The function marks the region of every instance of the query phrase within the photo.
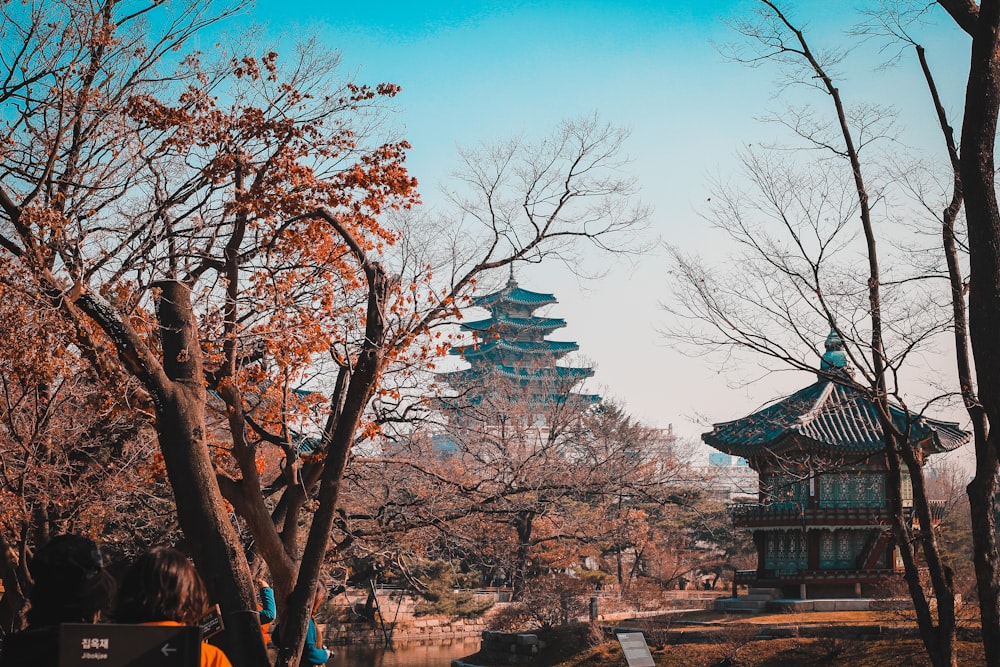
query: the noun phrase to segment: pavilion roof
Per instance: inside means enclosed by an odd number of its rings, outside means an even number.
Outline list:
[[[864,392],[853,386],[822,378],[817,382],[752,414],[737,420],[716,424],[711,432],[702,435],[702,439],[711,446],[724,452],[744,457],[800,450],[809,450],[834,454],[872,454],[882,450],[884,445],[875,405]],[[909,438],[911,443],[918,445],[928,454],[950,451],[969,441],[972,434],[961,429],[958,424],[910,414]],[[908,419],[907,413],[897,405],[890,404],[891,419],[904,430]]]

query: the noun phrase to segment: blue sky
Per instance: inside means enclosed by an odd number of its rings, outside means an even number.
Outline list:
[[[704,2],[628,3],[598,2],[563,3],[513,2],[498,8],[488,3],[296,3],[294,13],[286,13],[289,5],[270,0],[259,1],[255,18],[267,21],[271,32],[315,30],[342,52],[345,69],[358,72],[361,81],[391,81],[402,86],[399,120],[413,146],[411,167],[424,182],[450,167],[455,155],[455,147],[525,133],[544,133],[562,119],[598,111],[608,120],[643,132],[643,139],[630,148],[659,153],[682,150],[688,142],[703,141],[685,128],[684,110],[700,109],[701,123],[709,120],[704,111],[711,108],[720,123],[735,123],[739,116],[727,112],[727,100],[752,93],[752,86],[733,76],[720,86],[703,86],[707,80],[724,81],[712,71],[731,68],[715,52],[709,40],[725,38],[727,31]]]
[[[719,242],[699,215],[712,178],[734,174],[734,154],[741,145],[771,139],[775,129],[754,119],[781,106],[774,98],[775,69],[750,69],[724,60],[715,44],[736,39],[722,19],[744,13],[751,2],[680,0],[617,2],[340,2],[259,0],[248,21],[263,23],[268,38],[287,40],[304,33],[317,33],[325,44],[341,51],[344,69],[366,84],[389,80],[402,86],[391,121],[414,146],[408,162],[428,206],[441,204],[437,193],[457,164],[457,147],[517,136],[543,136],[561,120],[597,112],[605,120],[632,129],[627,150],[645,202],[654,207],[652,235],[692,250],[714,249]],[[621,399],[635,416],[693,438],[706,429],[695,416],[718,422],[742,416],[780,393],[808,384],[812,379],[804,373],[787,373],[738,389],[731,386],[738,374],[720,374],[701,359],[691,359],[668,347],[655,328],[665,317],[656,304],[668,295],[664,254],[652,253],[634,265],[597,255],[593,260],[609,272],[600,282],[581,282],[560,264],[520,270],[517,278],[525,288],[555,293],[560,302],[548,312],[569,322],[553,338],[576,341],[597,367],[594,390]],[[906,143],[934,145],[934,127],[911,61],[890,72],[874,72],[873,47],[868,45],[842,85],[848,100],[871,99],[916,110],[902,118]],[[969,45],[943,18],[939,30],[928,32],[928,53],[938,67],[952,111],[960,110],[964,60]],[[853,22],[849,4],[802,0],[792,10],[816,43],[843,44],[841,31]]]

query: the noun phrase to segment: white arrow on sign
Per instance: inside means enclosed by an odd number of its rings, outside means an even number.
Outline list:
[[[170,647],[169,642],[161,647],[161,652],[165,657],[169,657],[171,653],[176,652],[178,649]]]

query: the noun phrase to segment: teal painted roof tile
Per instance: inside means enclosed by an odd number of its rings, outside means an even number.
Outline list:
[[[826,380],[821,380],[746,417],[714,425],[713,431],[702,435],[703,441],[720,451],[745,457],[757,454],[775,453],[794,448],[803,448],[834,453],[871,454],[883,449],[883,441],[875,406],[861,390]],[[928,454],[950,451],[970,440],[971,434],[959,428],[958,424],[911,415],[910,441],[919,444]],[[895,423],[901,428],[905,427],[907,416],[899,406],[891,405],[890,409]]]
[[[498,353],[509,352],[524,354],[562,355],[572,351],[576,351],[579,347],[577,343],[573,342],[552,341],[546,340],[517,340],[495,339],[476,344],[454,347],[450,350],[450,354],[460,355],[467,359],[483,357],[489,357]]]
[[[472,298],[473,305],[490,309],[496,308],[505,302],[522,305],[539,307],[545,305],[557,303],[554,294],[535,292],[518,287],[516,282],[510,282],[501,290]]]
[[[459,326],[468,331],[483,332],[493,329],[504,328],[534,330],[546,330],[550,331],[566,326],[565,320],[560,318],[520,317],[509,317],[500,315],[486,319],[463,323]]]

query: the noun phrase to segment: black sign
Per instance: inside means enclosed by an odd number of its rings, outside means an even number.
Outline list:
[[[200,627],[203,639],[207,639],[221,633],[225,628],[218,603],[212,607],[212,608],[199,622]]]
[[[196,626],[172,626],[105,624],[64,624],[60,626],[59,645],[59,667],[200,667],[201,629]]]

